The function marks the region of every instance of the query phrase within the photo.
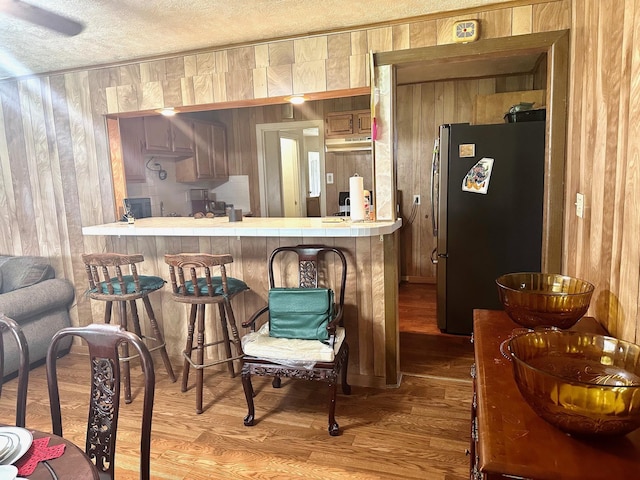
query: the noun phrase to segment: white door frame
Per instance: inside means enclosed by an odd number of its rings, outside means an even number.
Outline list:
[[[266,173],[264,147],[264,132],[272,131],[295,130],[309,128],[318,128],[319,134],[321,176],[322,180],[321,185],[322,190],[321,195],[321,211],[326,213],[326,185],[325,166],[324,143],[324,120],[308,120],[306,121],[300,121],[260,124],[256,124],[256,138],[258,161],[260,208],[261,216],[266,216],[267,212],[267,201],[266,196],[267,192],[266,185]]]

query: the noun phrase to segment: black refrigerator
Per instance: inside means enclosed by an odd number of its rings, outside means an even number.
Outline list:
[[[541,271],[542,229],[544,179],[545,121],[532,121],[489,125],[450,124],[440,126],[440,137],[434,150],[432,170],[432,207],[433,233],[437,238],[437,246],[432,255],[432,260],[436,265],[438,326],[443,332],[455,334],[472,334],[472,309],[501,309],[495,279],[505,273],[525,271]]]

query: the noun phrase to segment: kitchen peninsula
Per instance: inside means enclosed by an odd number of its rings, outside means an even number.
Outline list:
[[[396,385],[399,381],[398,327],[397,323],[398,271],[398,233],[403,221],[354,222],[338,217],[314,218],[278,218],[246,217],[240,222],[230,222],[227,217],[206,218],[178,217],[152,217],[137,220],[132,224],[120,222],[84,227],[85,251],[105,251],[143,254],[145,258],[138,273],[168,278],[168,267],[164,261],[164,254],[187,252],[230,253],[235,261],[228,267],[227,274],[245,281],[251,289],[234,299],[234,310],[238,324],[248,319],[250,315],[266,303],[268,288],[267,260],[272,250],[279,246],[306,243],[333,245],[344,250],[348,264],[345,304],[345,324],[350,345],[349,382],[356,385],[381,387]],[[186,307],[172,301],[169,289],[165,288],[151,299],[164,333],[170,355],[176,359],[184,347],[187,314]],[[208,324],[208,328],[219,328],[215,322]],[[219,352],[212,351],[214,359]]]
[[[352,222],[345,217],[307,218],[285,218],[245,217],[241,222],[230,222],[227,216],[213,218],[173,217],[149,217],[136,220],[131,224],[124,222],[116,222],[83,228],[83,235],[149,236],[203,236],[226,237],[230,236],[249,237],[365,237],[391,234],[400,228],[402,220],[378,222]]]

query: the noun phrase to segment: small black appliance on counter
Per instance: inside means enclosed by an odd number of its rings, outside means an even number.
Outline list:
[[[208,208],[209,203],[209,199],[208,197],[209,193],[207,189],[190,189],[191,214],[202,213],[206,213],[210,211]]]
[[[124,207],[126,216],[128,211],[135,219],[145,218],[152,216],[150,198],[148,197],[142,197],[140,198],[127,198],[123,199]]]
[[[226,214],[226,210],[227,206],[226,202],[222,201],[217,201],[213,200],[215,201],[210,201],[210,206],[209,208],[212,213],[216,216],[225,216]]]

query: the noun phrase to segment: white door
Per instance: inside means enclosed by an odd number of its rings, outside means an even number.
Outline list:
[[[281,185],[284,217],[301,217],[301,196],[299,162],[299,140],[288,133],[280,135],[280,142],[281,176],[282,180]]]
[[[324,139],[323,135],[324,123],[321,119],[312,121],[289,122],[273,124],[257,124],[256,129],[261,216],[275,217],[284,216],[306,216],[306,196],[320,196],[321,215],[325,215],[326,207],[322,193],[326,187],[324,179]],[[308,157],[310,152],[315,152],[314,160],[310,161]]]

